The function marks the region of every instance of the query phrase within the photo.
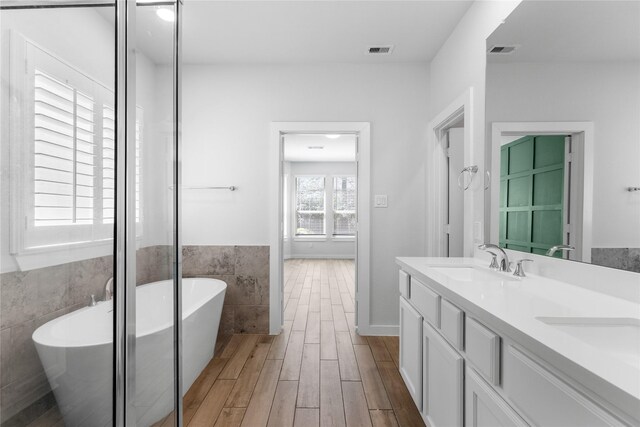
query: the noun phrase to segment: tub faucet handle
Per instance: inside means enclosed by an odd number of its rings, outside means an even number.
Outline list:
[[[113,295],[113,277],[112,277],[106,282],[105,286],[104,297],[104,301],[108,301],[112,299]]]
[[[91,294],[90,297],[90,301],[89,306],[92,307],[97,305],[97,302],[94,294]]]

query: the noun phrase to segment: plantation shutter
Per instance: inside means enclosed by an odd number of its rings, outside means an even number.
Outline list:
[[[103,134],[102,157],[102,217],[104,223],[113,223],[115,215],[114,206],[115,208],[115,112],[112,107],[105,105],[103,108]]]
[[[36,69],[34,75],[34,195],[33,199],[34,207],[33,221],[35,226],[67,225],[74,224],[92,224],[94,220],[95,150],[94,125],[94,98],[40,70]]]

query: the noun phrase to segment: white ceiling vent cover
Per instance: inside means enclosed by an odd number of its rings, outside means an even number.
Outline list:
[[[509,54],[514,52],[519,46],[517,45],[493,45],[488,51],[489,54]]]
[[[384,45],[382,46],[371,46],[367,47],[366,54],[371,55],[389,55],[392,53],[394,46],[392,45]]]

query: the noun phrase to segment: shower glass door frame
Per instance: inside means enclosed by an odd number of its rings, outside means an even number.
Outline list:
[[[135,396],[136,298],[136,215],[135,188],[136,94],[135,36],[136,6],[170,6],[174,8],[175,18],[173,25],[173,128],[172,142],[173,162],[172,166],[173,254],[172,274],[174,283],[173,290],[174,342],[174,425],[182,427],[182,297],[181,293],[182,255],[180,235],[181,203],[181,80],[180,72],[182,0],[162,0],[158,1],[132,0],[0,0],[0,10],[47,8],[115,7],[116,63],[115,78],[116,190],[114,253],[114,326],[113,425],[119,427],[136,425]]]

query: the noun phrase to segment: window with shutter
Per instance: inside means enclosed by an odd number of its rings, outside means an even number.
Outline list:
[[[333,176],[333,236],[354,236],[356,229],[356,207],[357,203],[356,184],[356,178],[353,176]]]
[[[42,253],[43,248],[58,248],[70,245],[90,244],[111,239],[113,234],[115,185],[115,116],[113,91],[52,54],[21,38],[18,47],[25,59],[23,70],[12,72],[12,87],[25,89],[18,92],[23,104],[22,113],[19,118],[21,125],[12,127],[12,186],[14,197],[12,220],[12,254],[23,254],[35,250]],[[141,156],[143,132],[142,109],[138,107],[136,125],[136,221],[140,221],[142,216],[141,191]]]
[[[298,176],[296,179],[296,235],[325,235],[325,178],[321,176]]]

